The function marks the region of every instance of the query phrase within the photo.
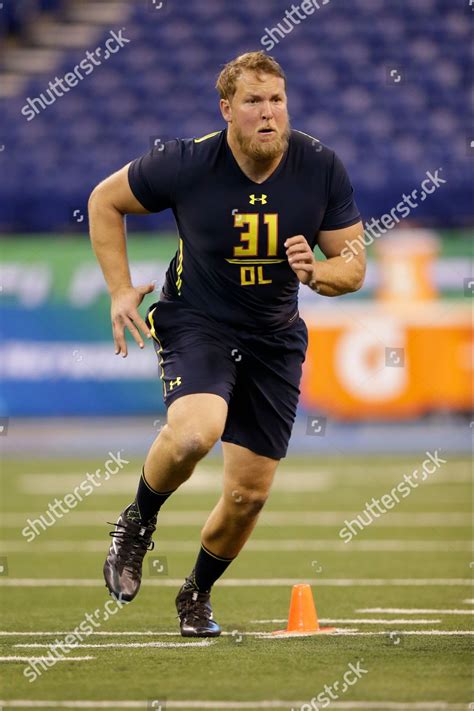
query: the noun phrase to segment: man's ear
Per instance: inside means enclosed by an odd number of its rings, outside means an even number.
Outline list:
[[[232,118],[232,111],[230,103],[227,99],[221,99],[220,102],[220,109],[223,117],[226,122],[231,122]]]

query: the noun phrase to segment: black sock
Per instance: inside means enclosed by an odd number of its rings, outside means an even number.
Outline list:
[[[142,475],[140,479],[136,496],[134,503],[138,511],[141,521],[145,523],[149,522],[159,511],[161,507],[168,498],[175,490],[164,492],[157,492],[149,485],[145,478],[144,467],[142,470]]]
[[[200,592],[208,592],[217,579],[223,574],[234,558],[225,558],[214,554],[209,551],[201,544],[201,548],[198,555],[195,566],[190,576],[192,581]]]

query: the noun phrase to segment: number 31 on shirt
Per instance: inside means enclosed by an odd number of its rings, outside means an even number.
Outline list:
[[[247,230],[240,233],[240,244],[234,247],[233,252],[234,259],[228,260],[229,262],[240,264],[241,285],[267,284],[272,283],[272,279],[265,279],[263,272],[263,265],[266,264],[283,262],[284,260],[275,258],[278,252],[278,213],[269,213],[262,215],[256,213],[240,214],[234,214],[234,227],[239,228],[247,227]],[[266,233],[266,254],[259,257],[259,230],[261,216],[267,228]]]

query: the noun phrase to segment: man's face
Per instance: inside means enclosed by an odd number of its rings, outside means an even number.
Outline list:
[[[229,123],[229,129],[233,134],[243,152],[255,161],[263,162],[271,160],[283,154],[287,148],[290,132],[289,120],[284,80],[273,75],[248,71],[244,71],[238,80],[235,94],[230,101],[221,100],[221,109],[224,117]]]

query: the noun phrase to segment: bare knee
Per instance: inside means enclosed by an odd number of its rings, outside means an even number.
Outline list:
[[[169,440],[171,445],[172,455],[177,464],[197,462],[205,456],[213,447],[219,438],[220,434],[211,429],[205,430],[192,429],[191,431],[172,428],[168,425],[163,430],[163,435],[167,429],[166,435]]]
[[[268,492],[260,490],[242,490],[234,489],[231,493],[230,499],[227,504],[231,506],[233,515],[246,518],[253,518],[257,517],[263,508],[268,498]]]

